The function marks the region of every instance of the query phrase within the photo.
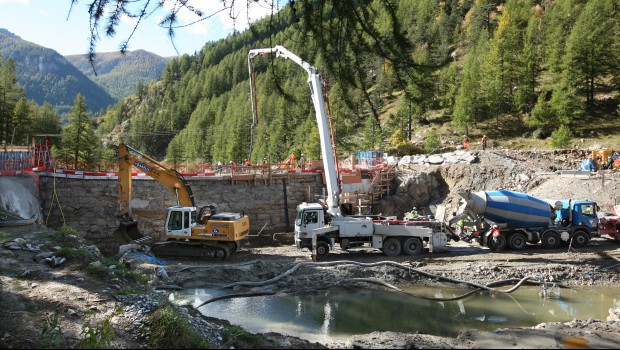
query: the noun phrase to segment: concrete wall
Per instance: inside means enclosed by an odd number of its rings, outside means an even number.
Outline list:
[[[270,185],[264,181],[239,181],[234,185],[230,179],[218,177],[188,178],[198,208],[207,205],[214,205],[218,212],[244,212],[250,219],[251,233],[256,233],[263,229],[262,233],[284,232],[293,230],[297,204],[306,201],[315,201],[323,192],[323,183],[321,174],[304,173],[306,174],[291,174],[282,178],[273,179]],[[40,175],[40,199],[45,223],[50,228],[60,228],[64,224],[76,229],[87,239],[94,243],[105,253],[113,254],[120,243],[114,233],[119,226],[118,181],[116,177],[105,178],[97,177],[71,178]],[[166,208],[177,204],[175,194],[150,177],[140,178],[134,177],[132,196],[132,217],[138,221],[141,234],[162,239]]]

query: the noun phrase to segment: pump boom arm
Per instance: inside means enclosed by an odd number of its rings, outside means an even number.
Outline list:
[[[277,57],[282,57],[290,59],[301,67],[308,73],[308,77],[307,81],[310,89],[312,101],[315,109],[315,114],[319,132],[322,156],[325,172],[325,176],[327,191],[327,212],[333,216],[342,216],[339,203],[339,191],[335,160],[331,136],[325,110],[321,80],[316,68],[307,63],[284,47],[277,44],[274,48],[253,49],[249,51],[248,57],[248,61],[250,81],[250,88],[252,103],[252,112],[256,123],[257,110],[253,78],[254,74],[253,70],[252,59],[258,55],[275,53]]]

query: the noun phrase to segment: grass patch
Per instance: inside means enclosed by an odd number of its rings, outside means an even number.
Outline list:
[[[59,229],[57,230],[58,234],[62,237],[65,237],[69,235],[73,235],[79,237],[81,236],[79,232],[75,229],[69,226],[65,225],[64,225]]]
[[[120,264],[116,261],[108,259],[103,259],[99,265],[95,264],[90,264],[86,267],[86,271],[91,275],[95,277],[101,278],[113,275],[125,280],[130,283],[141,285],[145,284],[149,281],[149,277],[141,273],[131,270],[123,264]],[[109,268],[114,265],[114,269]],[[136,294],[127,292],[126,294]]]
[[[189,322],[188,316],[179,312],[173,305],[167,303],[162,305],[149,316],[148,323],[150,326],[150,334],[149,345],[156,348],[179,349],[183,349],[198,348],[207,349],[211,348],[211,344],[205,341],[202,336],[195,332]]]
[[[81,338],[77,345],[77,348],[82,349],[107,349],[111,347],[111,343],[114,338],[114,331],[109,318],[106,318],[93,324],[87,322],[82,326]]]
[[[41,335],[40,347],[44,349],[52,349],[65,348],[62,343],[63,341],[63,337],[62,330],[60,326],[60,322],[58,316],[56,312],[52,314],[47,316],[43,323],[42,336]]]
[[[91,251],[84,249],[67,247],[63,247],[56,253],[59,255],[68,258],[74,258],[83,259],[96,260],[96,257]]]
[[[239,341],[251,344],[256,345],[260,343],[260,337],[256,335],[246,331],[241,328],[237,326],[231,326],[224,331],[222,337],[225,343],[228,343],[234,341]]]

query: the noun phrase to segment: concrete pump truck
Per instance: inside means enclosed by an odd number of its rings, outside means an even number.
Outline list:
[[[324,174],[327,196],[319,203],[302,203],[298,205],[295,223],[295,244],[300,249],[307,248],[312,251],[313,260],[324,260],[337,243],[343,249],[367,245],[382,250],[385,255],[390,256],[421,254],[425,246],[436,251],[444,250],[450,238],[459,239],[443,221],[432,220],[426,221],[398,220],[394,217],[364,217],[344,216],[339,203],[340,189],[338,183],[338,176],[331,133],[329,128],[320,76],[315,68],[281,45],[272,48],[254,49],[249,51],[248,62],[250,77],[250,93],[252,101],[252,112],[255,118],[257,111],[253,59],[259,55],[271,54],[291,60],[303,68],[308,74],[307,82],[309,86],[319,132],[322,158],[324,167]],[[436,218],[444,215],[437,213]]]

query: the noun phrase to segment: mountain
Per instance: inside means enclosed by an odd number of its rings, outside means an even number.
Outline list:
[[[78,93],[83,96],[91,112],[95,113],[105,109],[115,102],[114,98],[74,66],[64,57],[55,51],[24,40],[7,30],[0,28],[0,55],[3,60],[11,58],[15,62],[17,79],[20,85],[24,88],[27,98],[35,100],[40,106],[47,101],[62,114],[67,113],[73,105]]]
[[[137,50],[122,54],[118,52],[97,53],[94,62],[94,68],[88,60],[88,55],[70,55],[64,57],[73,65],[92,80],[107,91],[110,95],[116,99],[120,99],[132,95],[138,82],[141,81],[146,85],[160,77],[166,65],[173,57],[165,58],[155,54],[142,50]]]

